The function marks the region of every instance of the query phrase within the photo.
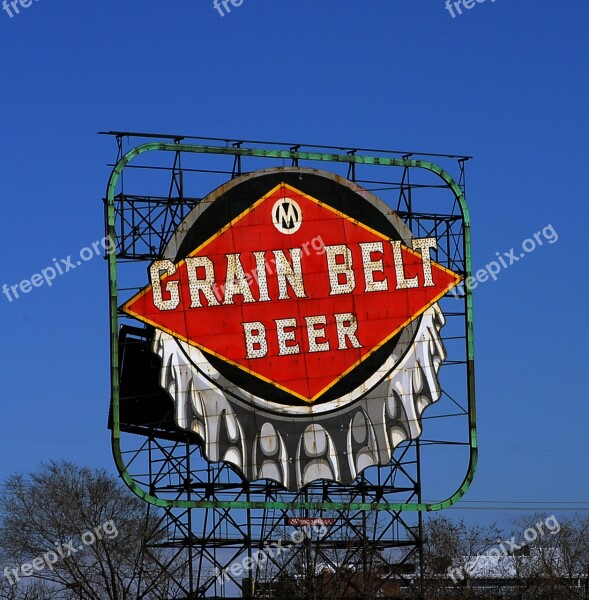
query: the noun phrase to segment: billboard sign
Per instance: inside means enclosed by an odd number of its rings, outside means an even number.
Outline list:
[[[414,237],[402,220],[374,195],[340,176],[312,169],[285,168],[251,173],[228,182],[203,199],[182,222],[160,258],[149,265],[147,285],[120,308],[153,329],[153,351],[161,358],[160,384],[174,400],[176,426],[200,435],[207,459],[232,463],[248,480],[271,479],[294,491],[319,478],[350,484],[366,467],[390,463],[396,445],[420,435],[422,410],[441,397],[437,374],[446,354],[439,334],[445,320],[437,302],[462,279],[436,261],[436,237]]]

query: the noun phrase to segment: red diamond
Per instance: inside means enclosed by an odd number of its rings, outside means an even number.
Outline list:
[[[314,401],[439,299],[461,280],[459,276],[433,261],[428,262],[429,248],[418,251],[397,245],[386,236],[285,183],[281,183],[189,254],[188,258],[176,264],[174,273],[164,272],[155,290],[161,289],[161,301],[154,297],[154,281],[122,307],[125,312],[239,368],[309,403]],[[164,269],[166,263],[158,263],[154,270]],[[227,276],[228,267],[233,267],[233,276]]]

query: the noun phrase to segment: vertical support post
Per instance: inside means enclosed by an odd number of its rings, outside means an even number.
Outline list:
[[[423,542],[423,514],[420,510],[418,514],[418,546],[419,570],[418,593],[418,600],[424,600],[424,567]],[[419,437],[416,441],[416,455],[417,489],[418,503],[422,503],[421,472],[421,451]]]
[[[348,170],[347,177],[349,179],[355,183],[356,181],[356,162],[352,161],[351,161],[348,166]],[[356,149],[352,149],[347,152],[348,156],[352,156],[352,157],[356,155],[357,151]]]
[[[232,179],[237,177],[242,174],[242,157],[240,153],[236,153],[234,156],[234,161],[232,173]],[[243,142],[239,141],[233,143],[233,148],[237,149],[241,148]]]

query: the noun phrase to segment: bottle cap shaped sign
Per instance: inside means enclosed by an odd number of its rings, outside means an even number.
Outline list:
[[[148,270],[149,284],[122,306],[123,311],[155,329],[153,349],[162,359],[160,383],[174,399],[177,426],[200,435],[208,460],[232,462],[248,480],[271,479],[294,491],[319,478],[350,483],[366,467],[390,463],[395,447],[403,441],[416,438],[421,432],[421,415],[426,406],[439,399],[438,371],[445,355],[439,332],[445,321],[437,301],[462,279],[435,261],[437,242],[435,237],[415,238],[398,216],[372,194],[337,175],[309,169],[286,168],[250,173],[220,187],[199,203],[180,225],[160,260],[153,261]]]

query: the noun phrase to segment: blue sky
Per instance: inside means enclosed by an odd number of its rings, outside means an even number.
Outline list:
[[[2,207],[0,284],[14,284],[103,237],[102,199],[115,151],[113,139],[96,135],[101,130],[153,131],[209,136],[456,153],[474,156],[468,167],[468,200],[472,214],[474,267],[479,268],[551,223],[559,241],[544,245],[475,291],[478,408],[481,454],[479,469],[467,500],[589,502],[586,462],[589,455],[587,399],[585,233],[588,221],[584,163],[588,148],[588,6],[586,2],[487,0],[453,19],[440,0],[248,0],[221,18],[210,0],[95,2],[38,0],[12,17],[0,11]],[[106,264],[96,257],[75,270],[11,303],[0,295],[2,402],[0,478],[48,459],[69,459],[114,471],[106,425],[109,399]]]

